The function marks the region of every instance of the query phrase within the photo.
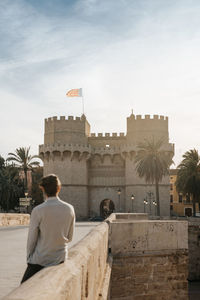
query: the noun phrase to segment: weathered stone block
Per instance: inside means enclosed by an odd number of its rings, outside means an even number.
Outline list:
[[[188,299],[187,271],[188,261],[187,222],[155,221],[136,221],[128,223],[116,222],[111,224],[111,251],[114,255],[111,283],[111,299],[116,300],[130,299],[135,300],[143,300],[147,299],[160,300]],[[123,235],[123,239],[116,238]],[[120,290],[118,284],[124,288]]]
[[[157,251],[165,250],[188,249],[188,234],[187,232],[188,226],[187,222],[175,221],[160,221],[140,220],[142,221],[122,222],[117,223],[116,221],[111,223],[111,249],[113,255],[119,255],[130,254],[134,252]],[[119,239],[118,236],[123,236],[123,239]]]

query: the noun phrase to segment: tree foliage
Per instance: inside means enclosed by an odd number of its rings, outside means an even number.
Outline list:
[[[37,155],[31,156],[30,153],[30,147],[23,147],[16,149],[15,153],[9,153],[7,160],[0,156],[0,208],[5,211],[14,210],[15,208],[19,208],[19,198],[24,197],[24,193],[27,188],[27,171],[32,170],[34,174],[32,182],[32,188],[33,196],[37,199],[34,199],[36,204],[41,201],[41,195],[37,186],[39,178],[42,176],[42,168],[39,168],[39,161],[33,160],[39,157]],[[20,170],[24,170],[24,180],[20,175]]]
[[[5,161],[0,155],[0,207],[5,211],[7,211],[12,210],[19,206],[19,198],[23,196],[23,182],[20,180],[19,175],[18,169],[12,165],[7,165],[6,166]]]
[[[40,162],[33,160],[39,157],[37,155],[31,156],[30,153],[30,147],[20,147],[15,150],[15,153],[11,153],[7,154],[10,156],[7,159],[8,162],[13,162],[16,167],[23,170],[25,175],[24,188],[25,189],[27,190],[27,171],[31,169],[32,170],[34,166],[38,166]]]
[[[164,144],[164,140],[162,139],[157,140],[153,138],[137,145],[138,152],[135,158],[136,168],[137,174],[138,172],[139,177],[144,178],[147,183],[155,184],[156,195],[157,209],[157,215],[160,215],[160,211],[159,190],[159,182],[161,182],[164,176],[168,175],[170,166],[173,162],[172,157],[172,153],[164,150],[162,148]]]
[[[43,175],[43,168],[38,166],[39,167],[34,168],[32,174],[32,199],[34,200],[34,204],[35,206],[42,203],[43,201],[43,194],[40,188],[39,187],[39,183]]]
[[[200,157],[198,151],[195,149],[187,151],[183,156],[183,161],[179,164],[178,169],[176,184],[176,187],[178,191],[183,193],[184,195],[188,194],[192,194],[193,208],[193,214],[195,217],[196,213],[196,202],[198,202],[200,198]]]

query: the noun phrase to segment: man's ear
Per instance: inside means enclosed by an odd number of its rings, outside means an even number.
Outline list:
[[[42,191],[44,194],[44,187],[40,185],[39,186],[39,187]]]
[[[61,189],[61,185],[59,185],[58,188],[57,195],[59,193]]]

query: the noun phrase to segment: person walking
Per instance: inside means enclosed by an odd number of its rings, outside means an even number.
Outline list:
[[[43,177],[39,185],[39,186],[43,192],[45,201],[41,204],[35,207],[32,212],[31,215],[29,230],[27,244],[27,263],[28,265],[21,282],[22,283],[39,271],[45,267],[56,265],[63,263],[68,255],[68,248],[67,244],[72,240],[75,223],[75,215],[73,206],[61,200],[58,196],[61,188],[61,184],[59,178],[54,174],[50,174],[50,175]]]

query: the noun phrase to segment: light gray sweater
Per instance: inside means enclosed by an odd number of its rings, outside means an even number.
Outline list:
[[[42,266],[47,266],[56,265],[62,262],[67,258],[68,250],[67,243],[72,240],[75,223],[75,215],[73,206],[59,199],[59,197],[48,197],[45,202],[38,206],[34,208],[31,214],[27,245],[27,263],[34,264],[38,264]]]

